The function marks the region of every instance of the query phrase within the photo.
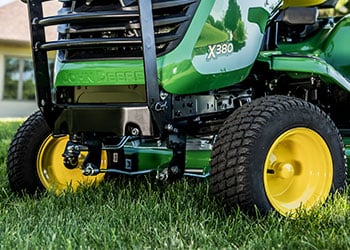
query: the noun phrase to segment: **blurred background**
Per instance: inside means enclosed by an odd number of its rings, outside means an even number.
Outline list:
[[[31,114],[37,107],[35,100],[35,91],[33,75],[33,68],[31,54],[30,36],[27,5],[18,0],[0,0],[0,77],[0,118],[19,117],[25,117]],[[60,5],[57,0],[49,3],[51,4],[46,3],[44,11],[45,15],[50,15],[56,13]],[[55,29],[49,30],[47,39],[52,40],[56,35]],[[53,64],[54,54],[49,55]]]

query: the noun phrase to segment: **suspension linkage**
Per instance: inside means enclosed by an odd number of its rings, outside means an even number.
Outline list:
[[[84,145],[80,145],[75,143],[71,141],[69,141],[66,146],[64,153],[62,154],[63,158],[63,162],[65,166],[69,169],[73,169],[77,167],[78,167],[79,161],[79,156],[82,150],[83,151],[87,151],[88,155],[85,159],[90,155],[90,150],[88,146]],[[125,146],[125,145],[131,138],[131,136],[124,136],[117,145],[109,145],[103,146],[102,145],[101,150],[116,150],[120,149]],[[96,165],[89,162],[84,162],[83,167],[83,171],[88,168],[89,165]],[[98,167],[94,167],[94,169],[99,169],[99,165]],[[85,170],[90,173],[87,175],[91,175],[89,170]]]

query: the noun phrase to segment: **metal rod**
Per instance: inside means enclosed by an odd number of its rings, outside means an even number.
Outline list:
[[[186,173],[185,171],[184,176],[190,177],[201,178],[206,178],[210,176],[210,173],[204,174],[200,175],[202,174],[198,174]]]
[[[106,145],[101,147],[101,150],[117,150],[125,146],[125,145],[131,137],[129,136],[124,136],[117,145]],[[79,147],[79,151],[87,151],[89,150],[87,146],[83,145],[76,145]]]
[[[115,169],[102,169],[94,168],[90,166],[86,167],[88,168],[82,170],[82,173],[87,176],[93,176],[104,173],[111,173],[127,175],[129,176],[140,175],[149,174],[147,173],[155,172],[155,170],[148,170],[136,171],[132,172]]]

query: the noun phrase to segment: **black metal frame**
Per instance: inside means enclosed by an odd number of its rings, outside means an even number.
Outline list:
[[[32,47],[33,61],[36,91],[36,95],[37,101],[38,106],[44,115],[49,125],[52,126],[57,117],[59,112],[55,106],[52,99],[51,92],[51,82],[49,69],[47,52],[40,49],[40,44],[45,43],[45,33],[44,26],[39,25],[39,21],[43,18],[42,0],[28,0],[27,6],[29,15],[31,36],[32,42]]]
[[[61,45],[66,46],[57,42],[55,44],[46,42],[44,27],[52,24],[52,18],[48,18],[44,19],[43,15],[42,0],[28,0],[28,10],[30,22],[30,26],[32,41],[32,47],[34,70],[36,85],[37,103],[39,108],[44,115],[49,124],[52,128],[62,109],[61,105],[56,105],[53,101],[52,90],[52,84],[49,70],[47,50],[56,49]],[[142,42],[145,82],[147,97],[147,105],[158,128],[158,130],[162,135],[164,128],[164,112],[155,108],[161,103],[159,94],[160,92],[157,74],[156,53],[155,44],[156,44],[154,32],[152,9],[152,0],[142,0],[138,1],[139,9],[139,14],[133,11],[132,15],[140,16],[141,31],[143,40],[135,41],[137,44]],[[124,40],[117,40],[108,42],[111,44],[121,43]],[[103,43],[97,46],[107,45]]]
[[[151,112],[153,118],[161,134],[163,133],[165,123],[165,119],[164,115],[161,110],[156,110],[156,105],[160,103],[160,92],[157,71],[156,48],[153,20],[152,7],[152,1],[139,0],[138,5],[139,3],[140,17],[142,38],[143,50],[144,76],[145,74],[146,89],[148,106]]]

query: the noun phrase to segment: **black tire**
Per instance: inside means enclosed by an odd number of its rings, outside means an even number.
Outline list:
[[[106,174],[101,174],[89,177],[84,176],[80,168],[69,169],[64,166],[62,154],[69,139],[69,136],[54,137],[41,112],[38,111],[30,116],[20,127],[16,133],[9,148],[7,162],[7,170],[10,187],[15,193],[26,193],[30,194],[47,189],[55,191],[57,193],[67,190],[75,191],[79,186],[90,186],[100,183]],[[102,168],[107,168],[107,154],[103,151],[101,157]],[[81,152],[79,159],[81,165],[88,152]]]
[[[309,103],[296,98],[284,96],[270,96],[258,99],[238,109],[230,115],[219,132],[212,154],[210,182],[212,193],[221,200],[230,208],[239,206],[243,211],[254,212],[256,207],[262,215],[274,210],[283,215],[291,214],[303,204],[305,209],[309,209],[318,204],[323,203],[328,196],[338,190],[343,190],[346,183],[346,173],[347,169],[343,142],[336,126],[326,114],[317,107]],[[315,190],[309,197],[306,190],[313,186]],[[321,178],[316,175],[321,174],[326,177]],[[313,161],[317,162],[314,167]],[[318,191],[323,194],[318,195]]]
[[[44,188],[37,174],[36,165],[37,154],[41,145],[45,139],[50,134],[50,130],[41,112],[37,111],[30,116],[20,127],[14,136],[8,152],[7,163],[7,172],[11,190],[17,193],[25,192],[31,194],[44,189]]]

